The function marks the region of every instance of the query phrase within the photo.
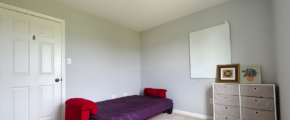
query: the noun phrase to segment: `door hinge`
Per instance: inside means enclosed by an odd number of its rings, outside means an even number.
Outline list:
[[[62,82],[62,77],[61,80]]]

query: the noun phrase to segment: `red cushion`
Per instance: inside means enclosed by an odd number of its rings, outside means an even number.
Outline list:
[[[94,115],[98,113],[97,105],[93,102],[92,101],[81,98],[74,98],[67,100],[65,104],[66,104],[65,120],[88,120],[89,118],[90,113]]]
[[[150,89],[152,89],[154,88],[145,88],[143,94],[145,96],[149,96],[148,94],[148,90]]]
[[[147,88],[146,91],[146,96],[150,96],[159,97],[166,98],[166,94],[167,90],[163,89],[159,89]]]

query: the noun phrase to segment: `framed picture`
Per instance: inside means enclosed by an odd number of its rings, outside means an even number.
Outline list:
[[[232,64],[228,65],[217,65],[217,83],[240,83],[240,65],[238,64]]]
[[[241,66],[240,75],[241,73],[241,83],[248,84],[261,84],[261,76],[260,65],[253,65],[251,66]]]

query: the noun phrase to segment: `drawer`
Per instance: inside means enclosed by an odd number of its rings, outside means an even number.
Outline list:
[[[220,114],[228,116],[236,117],[240,117],[240,108],[238,107],[231,106],[221,105],[215,104],[215,112],[216,114]]]
[[[215,84],[214,87],[214,92],[220,94],[236,95],[239,95],[239,85],[235,85],[231,84],[232,85],[222,84]]]
[[[266,98],[260,98],[250,97],[246,97],[242,96],[241,99],[241,106],[244,107],[249,108],[260,109],[265,110],[274,111],[274,99]]]
[[[246,120],[248,119],[249,120],[275,120],[275,113],[273,112],[260,110],[256,110],[252,109],[242,108],[242,118]]]
[[[241,95],[244,96],[248,96],[263,97],[274,98],[274,90],[273,86],[269,86],[257,85],[241,85],[240,88],[241,86],[240,90],[241,88]]]
[[[215,114],[215,120],[240,120],[240,118],[238,117],[227,116],[218,114]]]
[[[214,97],[214,102],[217,104],[227,105],[234,106],[240,106],[239,100],[239,96],[224,95],[219,94],[215,94]]]

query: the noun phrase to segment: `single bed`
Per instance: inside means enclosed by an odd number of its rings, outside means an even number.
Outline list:
[[[145,88],[144,91],[144,96],[140,96],[138,95],[123,97],[115,99],[98,102],[94,103],[88,100],[83,99],[79,98],[75,98],[71,99],[66,102],[66,120],[144,120],[163,112],[168,112],[166,113],[171,114],[173,109],[173,100],[166,98],[166,91],[168,90],[161,89]]]

